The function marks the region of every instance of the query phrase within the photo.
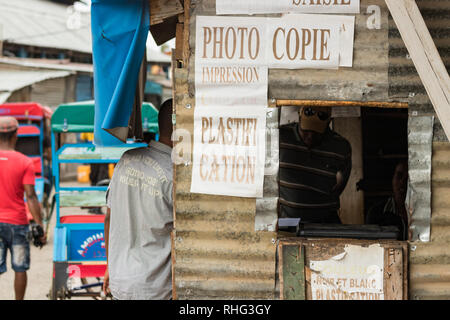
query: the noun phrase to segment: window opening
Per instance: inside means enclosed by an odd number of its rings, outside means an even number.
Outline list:
[[[281,108],[280,117],[280,167],[278,183],[279,191],[278,213],[279,217],[279,231],[296,232],[297,236],[311,236],[372,239],[389,239],[406,240],[408,225],[404,202],[406,194],[408,174],[408,145],[407,134],[408,112],[407,103],[334,101],[286,100],[276,100],[271,103]],[[340,117],[332,117],[327,128],[322,134],[322,139],[305,137],[299,122],[299,115],[311,118],[308,125],[304,126],[303,131],[319,131],[327,110],[332,113],[333,108],[339,110]],[[346,159],[349,145],[351,149],[351,159]],[[344,181],[345,186],[341,193],[339,180]],[[348,119],[342,111],[344,107],[348,107]],[[354,112],[355,107],[361,107],[357,117]],[[347,173],[348,161],[351,168]]]

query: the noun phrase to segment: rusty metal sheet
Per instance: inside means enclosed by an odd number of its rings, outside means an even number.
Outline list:
[[[201,231],[201,227],[210,222],[205,222],[193,231],[181,231],[177,228],[175,240],[176,257],[175,278],[177,295],[179,299],[274,299],[275,272],[274,258],[276,243],[272,233],[235,230],[231,227],[229,231],[219,231],[215,228],[210,228],[211,231]],[[229,219],[224,224],[230,223]]]

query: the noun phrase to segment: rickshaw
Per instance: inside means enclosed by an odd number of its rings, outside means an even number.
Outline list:
[[[82,186],[78,183],[73,186],[61,185],[61,178],[60,165],[69,164],[117,163],[124,152],[133,148],[148,146],[141,142],[129,142],[117,147],[102,147],[96,146],[92,143],[62,143],[61,135],[71,133],[94,132],[94,101],[89,101],[69,104],[60,105],[53,114],[51,121],[52,164],[55,188],[56,210],[56,225],[54,231],[53,274],[52,286],[49,296],[51,300],[78,297],[91,297],[95,299],[105,298],[101,290],[103,278],[106,268],[106,255],[104,235],[104,214],[93,214],[88,211],[82,211],[91,208],[106,207],[106,197],[107,185]],[[142,113],[143,131],[158,135],[158,111],[152,104],[144,102],[142,106]]]
[[[17,119],[19,123],[18,138],[16,146],[16,150],[26,155],[32,159],[34,164],[35,177],[35,189],[38,199],[44,210],[44,225],[47,230],[51,208],[49,200],[52,187],[52,183],[51,170],[50,166],[51,162],[50,155],[45,153],[46,144],[49,139],[49,132],[48,123],[52,114],[52,110],[48,107],[32,102],[22,103],[8,103],[0,105],[0,116],[11,116]],[[27,214],[29,221],[34,220],[27,206]]]

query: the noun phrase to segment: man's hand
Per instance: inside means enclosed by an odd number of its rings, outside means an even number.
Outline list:
[[[47,242],[46,236],[47,238],[47,236],[42,225],[32,221],[30,225],[31,227],[31,232],[33,243],[35,246],[40,248],[41,249]]]
[[[103,286],[102,289],[105,295],[108,296],[110,294],[109,283],[109,271],[107,266],[104,276]]]
[[[41,236],[40,240],[42,244],[43,245],[47,244],[47,233],[45,231],[44,225],[41,223],[40,225],[44,231],[44,233],[42,237]]]
[[[340,195],[343,190],[344,180],[343,175],[341,171],[338,171],[336,174],[336,185],[333,187],[332,192],[332,193],[336,193],[336,194]]]

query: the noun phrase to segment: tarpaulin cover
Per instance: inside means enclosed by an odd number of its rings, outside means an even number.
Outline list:
[[[101,146],[108,146],[119,145],[126,141],[128,134],[130,117],[132,113],[139,73],[146,47],[146,43],[150,25],[148,0],[93,0],[91,10],[91,26],[93,46],[94,79],[95,97],[95,121],[94,144]]]

